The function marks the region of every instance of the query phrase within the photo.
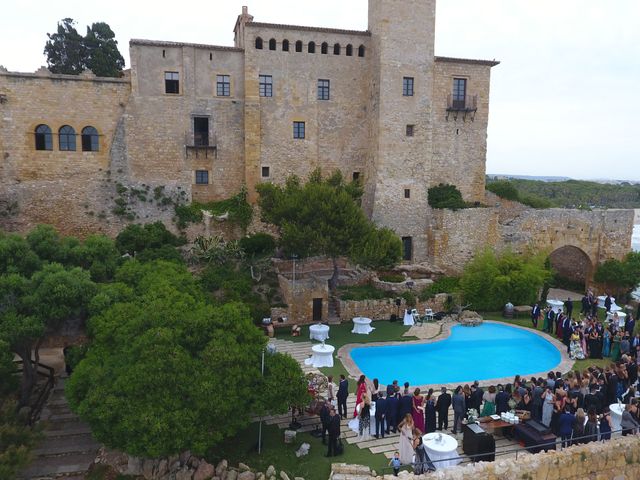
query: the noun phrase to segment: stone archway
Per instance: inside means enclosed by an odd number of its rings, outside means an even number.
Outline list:
[[[571,245],[567,245],[554,250],[549,257],[551,266],[556,273],[556,277],[562,282],[566,283],[568,288],[575,284],[576,290],[579,286],[581,290],[591,281],[594,271],[592,262],[589,256],[581,249]]]

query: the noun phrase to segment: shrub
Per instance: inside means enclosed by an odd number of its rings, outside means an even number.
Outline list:
[[[231,198],[219,201],[204,203],[194,202],[188,205],[177,205],[175,208],[175,220],[178,228],[183,229],[190,223],[197,223],[203,220],[202,210],[208,211],[215,215],[229,214],[229,220],[245,230],[250,223],[253,216],[253,211],[252,206],[246,201],[247,193],[246,188],[242,188],[240,192]]]
[[[554,206],[552,202],[544,198],[531,194],[529,195],[525,195],[521,196],[520,201],[522,203],[536,209],[544,209],[551,208]]]
[[[395,296],[393,292],[389,292],[376,288],[371,284],[370,283],[363,285],[352,286],[346,287],[338,287],[338,294],[343,301],[351,300],[355,301],[373,299],[380,299],[391,298]]]
[[[442,277],[434,282],[433,284],[429,285],[423,289],[419,292],[418,297],[420,301],[425,301],[433,297],[437,294],[442,293],[452,293],[458,290],[460,286],[460,277]]]
[[[405,299],[407,307],[413,308],[416,304],[416,295],[411,291],[406,291],[401,294],[401,297]]]
[[[275,251],[276,243],[274,237],[266,233],[256,233],[256,234],[245,237],[239,241],[239,245],[248,257],[255,256],[263,256],[270,255]]]
[[[513,201],[520,201],[519,193],[517,189],[510,181],[504,180],[492,182],[486,185],[486,189],[492,192],[501,198]]]
[[[159,221],[154,223],[142,225],[136,224],[128,226],[117,235],[116,240],[116,246],[121,254],[138,255],[147,249],[160,249],[167,246],[174,247],[182,244],[183,240],[168,231],[163,223]],[[162,254],[166,254],[165,250]]]
[[[486,249],[478,254],[465,268],[460,281],[460,286],[464,297],[464,301],[471,304],[474,310],[487,311],[493,311],[500,310],[508,302],[518,305],[532,304],[538,299],[538,293],[544,284],[551,276],[551,272],[545,265],[546,255],[517,255],[508,251],[498,256],[490,249]]]
[[[352,258],[359,264],[373,269],[392,268],[399,263],[402,257],[402,243],[399,237],[391,230],[387,228],[372,228],[364,237],[362,241],[355,244],[352,250]]]
[[[378,277],[381,281],[391,283],[401,283],[405,281],[405,279],[404,275],[397,273],[383,273],[378,275]]]
[[[450,209],[455,210],[464,208],[467,206],[462,197],[461,193],[456,186],[448,184],[442,184],[442,183],[437,186],[432,187],[428,189],[428,203],[432,208],[443,209]]]

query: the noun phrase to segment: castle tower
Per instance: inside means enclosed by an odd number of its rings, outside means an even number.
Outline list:
[[[426,250],[427,189],[429,184],[433,129],[431,118],[434,69],[435,0],[369,0],[369,29],[372,35],[373,56],[372,79],[372,156],[371,169],[368,173],[368,207],[375,222],[392,228],[403,239],[406,260],[422,261]]]

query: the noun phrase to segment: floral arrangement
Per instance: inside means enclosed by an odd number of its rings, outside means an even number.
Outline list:
[[[477,410],[473,408],[467,410],[467,423],[474,423],[478,420],[479,414]]]
[[[515,412],[515,408],[517,404],[517,402],[512,398],[510,398],[508,402],[508,406],[509,406],[511,412],[513,413]]]

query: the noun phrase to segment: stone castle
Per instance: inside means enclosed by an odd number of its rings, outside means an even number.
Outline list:
[[[557,264],[581,270],[575,274],[588,279],[596,264],[609,257],[621,258],[630,248],[633,211],[578,212],[562,210],[534,210],[501,202],[485,193],[485,170],[491,69],[499,62],[434,56],[436,0],[369,0],[369,27],[366,32],[256,22],[245,7],[236,22],[234,47],[142,40],[130,40],[131,67],[122,78],[96,78],[90,71],[78,76],[55,75],[43,68],[34,73],[16,73],[0,68],[0,229],[23,231],[38,223],[52,223],[64,232],[82,235],[98,231],[114,235],[129,221],[171,221],[172,212],[164,198],[203,201],[226,199],[246,187],[251,202],[256,200],[255,186],[261,182],[282,182],[293,173],[303,178],[319,166],[325,173],[339,168],[347,179],[359,179],[365,187],[364,209],[377,224],[390,227],[402,238],[406,262],[429,262],[448,272],[459,271],[476,250],[486,244],[523,250],[530,247],[564,252]],[[426,189],[440,183],[456,184],[467,201],[492,206],[455,212],[430,209]],[[128,219],[113,213],[119,201],[127,204]]]

